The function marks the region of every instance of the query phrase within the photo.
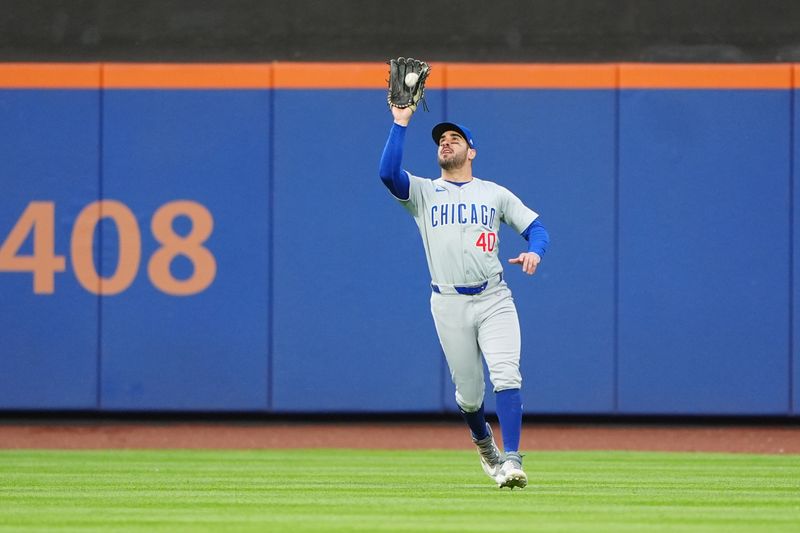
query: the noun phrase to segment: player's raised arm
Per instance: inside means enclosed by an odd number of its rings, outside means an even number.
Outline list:
[[[404,200],[409,200],[410,179],[407,172],[403,170],[401,166],[406,129],[419,102],[424,100],[424,94],[425,82],[430,72],[430,68],[427,63],[411,58],[400,58],[389,60],[390,69],[387,99],[394,121],[380,161],[379,174],[384,184],[397,199]]]
[[[407,127],[409,123],[414,112],[414,111],[411,107],[404,108],[400,108],[392,106],[391,105],[390,109],[394,119],[394,123],[402,126]]]
[[[384,184],[395,197],[401,200],[409,200],[410,179],[407,172],[402,169],[403,149],[407,125],[413,112],[409,108],[402,109],[391,107],[393,115],[402,115],[404,124],[395,119],[390,130],[389,136],[383,151],[379,167],[379,175]]]
[[[406,201],[409,197],[409,180],[408,173],[401,168],[406,129],[417,106],[401,108],[391,105],[389,107],[394,120],[380,161],[379,172],[380,177],[384,184],[396,198]]]

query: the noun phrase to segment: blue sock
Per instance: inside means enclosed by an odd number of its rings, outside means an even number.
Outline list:
[[[518,451],[521,433],[522,413],[522,401],[519,389],[507,389],[496,393],[497,414],[499,419],[503,440],[504,450],[507,452]]]
[[[479,410],[474,412],[469,413],[460,408],[459,409],[464,419],[470,428],[473,438],[479,440],[489,435],[486,429],[486,422],[484,412],[484,406],[482,403]]]

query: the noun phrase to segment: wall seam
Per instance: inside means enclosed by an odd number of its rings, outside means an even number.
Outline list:
[[[795,129],[796,125],[795,112],[797,89],[796,91],[795,65],[790,65],[789,120],[789,259],[789,316],[788,385],[788,414],[794,414],[794,323],[795,319],[794,306],[794,255],[795,251],[794,247],[795,201],[794,197],[795,191],[794,179],[796,174],[795,161]]]
[[[273,62],[270,69],[269,79],[270,78],[268,98],[268,124],[269,130],[268,134],[267,195],[267,221],[268,229],[267,234],[268,242],[267,249],[268,253],[267,262],[268,277],[267,282],[267,377],[266,405],[267,411],[273,411],[274,400],[274,308],[274,205],[275,131],[275,72],[276,62]]]
[[[614,155],[613,159],[614,191],[613,207],[614,219],[614,236],[613,303],[613,332],[612,336],[613,356],[613,413],[619,413],[619,297],[620,239],[620,111],[620,99],[621,87],[620,64],[615,64],[614,112]]]
[[[440,349],[440,409],[441,413],[447,413],[447,397],[446,393],[448,380],[450,376],[448,367],[443,349]],[[442,101],[442,120],[447,122],[448,116],[448,103],[449,95],[447,71],[448,73],[448,64],[442,64],[442,75],[443,85],[442,90],[443,94]]]

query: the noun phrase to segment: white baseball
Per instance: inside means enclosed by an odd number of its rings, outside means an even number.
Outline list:
[[[405,76],[405,77],[404,81],[406,86],[410,88],[414,87],[418,80],[419,76],[417,73],[411,72]]]

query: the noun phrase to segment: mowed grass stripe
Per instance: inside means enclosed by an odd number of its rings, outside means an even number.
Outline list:
[[[618,452],[533,452],[524,458],[531,485],[523,491],[499,491],[481,471],[474,451],[305,450],[163,450],[51,451],[41,450],[0,451],[0,530],[18,530],[225,531],[496,531],[800,531],[800,456]]]

